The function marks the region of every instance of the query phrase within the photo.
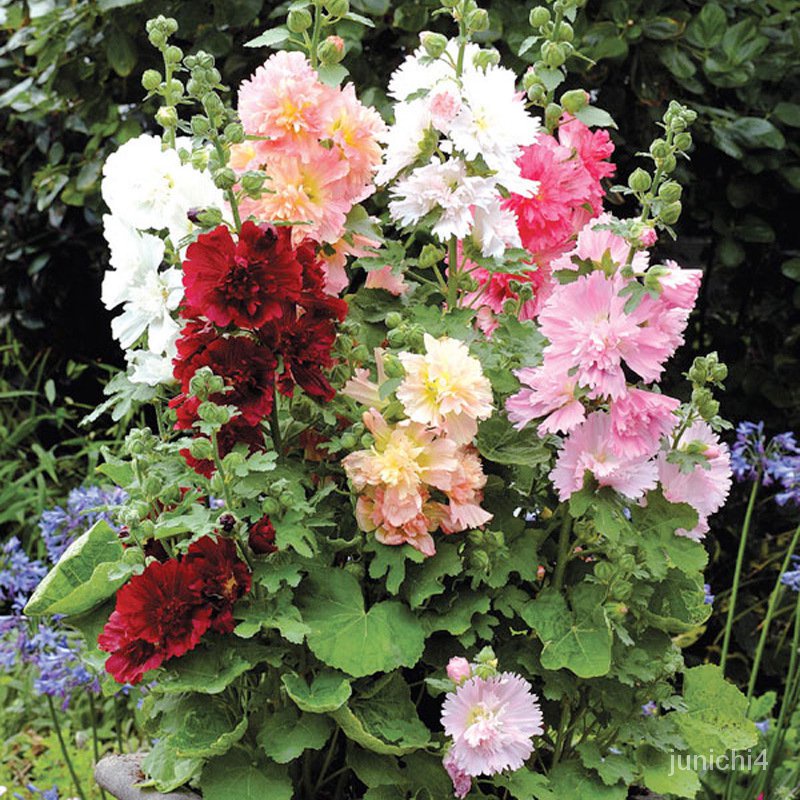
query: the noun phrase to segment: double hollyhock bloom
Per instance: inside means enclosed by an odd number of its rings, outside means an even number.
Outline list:
[[[233,604],[250,590],[251,578],[248,568],[237,556],[234,543],[228,539],[215,539],[206,535],[191,544],[186,555],[181,560],[152,561],[140,575],[135,576],[117,592],[116,606],[98,639],[99,648],[111,654],[106,663],[106,670],[120,683],[137,684],[145,673],[160,666],[171,658],[180,657],[196,647],[207,631],[230,633],[234,626],[232,612]]]
[[[537,696],[532,693],[530,684],[520,676],[508,671],[491,677],[460,677],[456,690],[447,694],[443,706],[441,720],[446,734],[452,738],[452,745],[443,763],[453,782],[456,796],[463,799],[469,793],[472,778],[481,775],[491,776],[507,770],[512,771],[520,769],[533,751],[532,737],[543,734],[543,718]]]
[[[226,226],[219,226],[189,246],[182,270],[187,302],[181,313],[186,321],[177,345],[174,373],[182,392],[170,403],[177,413],[177,429],[192,430],[200,402],[189,394],[191,379],[201,367],[208,367],[225,382],[226,391],[209,398],[215,402],[234,406],[238,413],[220,432],[219,441],[223,455],[242,441],[253,451],[263,447],[261,423],[272,411],[275,390],[291,397],[297,385],[319,400],[331,400],[334,392],[323,372],[332,366],[331,350],[336,336],[335,323],[346,315],[346,304],[325,294],[323,269],[309,243],[294,248],[288,228],[263,226],[246,221],[236,242]],[[187,451],[183,452],[192,467],[208,476],[214,469],[211,461],[197,461]]]
[[[374,192],[372,178],[381,161],[380,139],[386,127],[377,111],[360,104],[352,85],[333,87],[322,83],[306,57],[302,53],[281,51],[274,54],[239,88],[239,114],[246,134],[258,138],[234,147],[232,165],[236,171],[263,170],[268,175],[267,190],[259,199],[244,198],[240,206],[243,216],[254,216],[258,219],[294,223],[291,236],[295,246],[305,239],[331,246],[334,255],[329,263],[331,289],[341,289],[345,280],[344,263],[347,253],[355,253],[370,243],[345,236],[346,217],[353,206]]]
[[[425,335],[426,354],[401,353],[399,357],[407,373],[396,392],[408,418],[390,426],[378,409],[386,404],[380,397],[380,385],[385,379],[380,351],[376,352],[379,384],[373,383],[363,369],[345,385],[344,393],[372,407],[364,415],[364,423],[374,438],[373,447],[349,454],[342,462],[358,497],[355,516],[362,530],[375,533],[377,540],[392,545],[407,543],[429,556],[436,552],[431,533],[440,528],[446,535],[484,526],[493,516],[481,507],[486,479],[477,450],[471,443],[477,429],[477,421],[490,417],[493,407],[491,386],[482,372],[480,362],[471,356],[463,342],[445,337],[438,340]]]
[[[601,212],[604,193],[601,181],[614,174],[615,166],[607,161],[613,153],[614,147],[606,131],[601,130],[593,132],[579,120],[567,114],[561,120],[556,136],[541,133],[533,144],[525,147],[518,161],[522,177],[539,183],[538,191],[531,196],[513,193],[503,201],[502,208],[514,213],[522,247],[531,253],[533,270],[520,275],[477,269],[471,273],[479,285],[478,290],[467,298],[467,303],[479,309],[479,325],[488,334],[496,327],[495,315],[501,313],[505,300],[518,298],[509,287],[510,280],[527,283],[533,288],[533,298],[521,306],[520,319],[533,319],[541,309],[552,288],[553,261],[571,249],[575,235],[593,218]]]
[[[630,500],[638,500],[660,483],[665,497],[672,502],[687,502],[697,510],[700,523],[691,531],[681,533],[698,538],[708,531],[707,517],[722,505],[730,485],[730,461],[727,449],[705,423],[695,423],[680,437],[679,450],[691,446],[705,456],[706,462],[685,473],[668,459],[671,437],[678,423],[679,401],[654,390],[665,363],[683,341],[683,333],[700,286],[701,271],[682,269],[673,262],[650,268],[647,252],[631,252],[631,245],[606,227],[615,221],[606,213],[589,223],[579,234],[572,250],[553,261],[556,270],[576,270],[580,264],[595,269],[567,283],[553,286],[538,316],[541,331],[548,341],[541,366],[523,369],[516,373],[524,387],[506,401],[507,414],[519,429],[537,421],[539,434],[567,434],[550,477],[562,502],[581,489],[588,473],[599,486],[609,486]],[[621,268],[628,264],[636,276],[653,269],[650,285],[657,284],[657,291],[645,293],[632,307],[627,306],[637,277],[624,277]]]

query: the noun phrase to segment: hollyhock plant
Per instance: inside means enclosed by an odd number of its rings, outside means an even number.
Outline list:
[[[148,686],[137,720],[144,778],[158,793],[192,790],[211,800],[255,795],[284,800],[396,797],[555,797],[692,793],[699,776],[667,776],[670,752],[745,749],[759,742],[745,697],[709,657],[686,663],[680,649],[697,638],[709,618],[703,542],[731,484],[719,397],[727,371],[714,354],[696,356],[674,398],[658,385],[694,311],[702,274],[662,258],[662,247],[678,224],[680,188],[671,176],[692,145],[693,111],[671,102],[663,114],[664,134],[643,157],[654,161],[613,191],[639,206],[628,219],[604,210],[607,179],[614,173],[609,116],[581,89],[562,91],[568,65],[587,57],[577,0],[537,4],[519,56],[534,66],[519,79],[488,46],[494,19],[473,0],[448,0],[435,14],[440,32],[424,31],[392,76],[376,74],[371,84],[389,124],[346,81],[359,26],[370,22],[343,0],[288,5],[286,22],[246,43],[261,64],[230,99],[212,55],[172,44],[176,21],[151,19],[146,32],[165,63],[142,78],[164,134],[127,141],[106,163],[103,187],[111,267],[102,284],[103,302],[123,313],[113,324],[128,362],[88,421],[108,411],[126,435],[104,448],[97,472],[120,487],[113,518],[93,507],[92,526],[70,543],[54,516],[47,544],[59,558],[50,570],[14,541],[4,553],[20,575],[0,567],[0,630],[18,636],[21,614],[62,619],[88,641],[80,665],[110,693],[116,683]],[[798,481],[788,440],[772,451],[749,435],[735,449],[737,473],[767,473],[790,494]],[[41,636],[41,692],[72,682],[57,669],[61,639]],[[235,46],[225,66],[244,63]],[[0,658],[18,666],[7,646]]]

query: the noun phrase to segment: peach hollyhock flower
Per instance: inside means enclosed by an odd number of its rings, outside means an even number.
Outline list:
[[[483,374],[480,362],[469,355],[468,347],[464,342],[446,337],[438,340],[426,333],[424,339],[426,354],[399,353],[399,357],[406,374],[396,393],[410,419],[418,423],[431,426],[446,433],[455,443],[462,444],[470,442],[477,432],[477,421],[487,419],[493,411],[493,397],[490,383]]]
[[[549,477],[557,490],[560,501],[566,501],[573,494],[582,488],[586,472],[590,473],[600,486],[609,486],[630,499],[638,499],[648,490],[655,488],[657,479],[657,465],[646,457],[624,458],[616,454],[612,448],[612,421],[609,414],[599,411],[590,414],[582,424],[571,432],[558,456],[556,464]]]
[[[443,705],[441,721],[446,734],[452,737],[453,743],[449,754],[452,758],[453,771],[468,776],[493,775],[506,770],[514,771],[522,767],[533,751],[532,737],[543,733],[543,719],[537,696],[531,692],[531,684],[514,673],[506,672],[489,678],[473,677],[460,684],[456,690],[447,694]]]
[[[672,503],[688,503],[698,512],[698,525],[690,531],[680,529],[677,533],[696,540],[702,539],[709,530],[708,517],[723,505],[730,491],[732,480],[730,454],[727,445],[720,442],[719,438],[704,421],[696,421],[684,432],[679,443],[679,449],[686,450],[690,445],[699,446],[706,459],[706,465],[697,465],[688,473],[681,471],[680,466],[669,462],[667,451],[660,453],[658,459],[658,471],[664,497]]]
[[[448,534],[481,527],[490,521],[493,515],[480,507],[483,497],[483,489],[487,481],[477,450],[470,445],[461,447],[456,455],[458,465],[451,475],[451,484],[446,493],[450,502],[447,507],[447,516],[442,519],[441,526],[443,531]]]
[[[382,517],[392,526],[399,527],[411,521],[422,512],[424,500],[422,492],[428,485],[445,492],[451,488],[452,476],[458,465],[456,459],[457,444],[448,438],[436,438],[434,432],[411,420],[404,420],[391,427],[376,409],[364,413],[364,424],[374,437],[374,444],[370,449],[357,451],[345,457],[342,463],[356,491],[361,492],[368,487],[380,487],[383,491],[380,506]]]
[[[374,355],[377,372],[377,382],[373,382],[367,369],[360,368],[355,370],[354,377],[349,379],[345,384],[341,393],[355,400],[363,405],[380,411],[389,402],[389,398],[380,398],[380,387],[387,379],[384,364],[384,355],[385,351],[381,348],[374,348]]]
[[[320,251],[325,277],[325,291],[332,295],[339,295],[349,284],[349,279],[345,267],[349,256],[361,257],[373,255],[375,250],[380,246],[380,242],[363,235],[349,232],[333,243],[326,242],[327,246]]]
[[[364,287],[371,289],[382,289],[396,296],[400,296],[407,292],[409,288],[402,273],[394,273],[392,267],[388,265],[380,269],[368,271]]]
[[[306,238],[321,242],[335,242],[343,236],[347,212],[352,208],[349,200],[342,195],[340,181],[347,173],[348,167],[337,152],[315,144],[306,161],[297,156],[283,155],[268,159],[266,170],[270,178],[266,187],[269,191],[257,199],[246,198],[241,201],[241,212],[243,216],[252,215],[261,220],[299,223],[292,228],[292,241],[296,245]]]
[[[586,413],[584,405],[576,396],[577,381],[573,376],[553,369],[548,363],[540,367],[521,369],[515,373],[524,387],[518,392],[507,399],[505,407],[509,417],[517,429],[521,429],[534,420],[544,417],[538,428],[539,434],[543,436],[547,433],[568,432],[585,420]]]
[[[326,88],[319,80],[317,74],[306,57],[298,52],[280,51],[270,56],[249,79],[244,81],[239,88],[238,108],[243,127],[248,134],[264,137],[269,141],[263,143],[267,150],[277,150],[283,154],[294,152],[305,157],[309,157],[309,145],[315,145],[320,137],[324,104],[326,97]]]
[[[427,491],[420,491],[420,510],[400,525],[396,525],[389,521],[387,514],[393,511],[393,507],[387,499],[386,489],[380,487],[370,488],[358,498],[356,509],[356,518],[361,529],[367,532],[374,532],[376,540],[386,545],[395,546],[408,544],[429,557],[435,555],[436,549],[431,533],[439,527],[442,515],[442,504],[429,502]]]
[[[352,204],[359,202],[374,192],[373,177],[381,162],[382,151],[378,140],[385,136],[386,126],[378,112],[365,106],[357,99],[353,85],[349,84],[342,89],[327,87],[321,129],[321,138],[332,143],[348,164],[348,172],[343,182],[343,190]]]

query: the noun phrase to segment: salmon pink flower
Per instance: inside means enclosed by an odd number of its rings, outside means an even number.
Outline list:
[[[493,397],[490,383],[483,374],[480,362],[470,354],[465,342],[445,337],[438,340],[426,333],[424,339],[426,354],[399,353],[399,358],[405,370],[405,377],[397,390],[397,396],[411,420],[441,430],[458,444],[470,442],[477,432],[477,421],[487,419],[493,411]]]
[[[578,425],[585,419],[586,413],[584,405],[576,396],[577,381],[574,376],[554,370],[549,366],[521,369],[516,374],[523,385],[521,390],[506,400],[506,408],[509,418],[519,430],[534,420],[544,418],[538,427],[540,435],[560,432],[567,433]]]
[[[531,692],[530,683],[514,673],[506,672],[490,678],[473,677],[460,684],[456,690],[447,694],[442,711],[442,724],[446,734],[454,739],[450,753],[454,769],[467,776],[492,775],[508,770],[513,771],[521,768],[533,751],[532,737],[543,734],[543,719],[537,696]]]
[[[444,533],[455,533],[482,527],[492,519],[493,515],[485,510],[480,505],[483,499],[483,489],[487,481],[477,449],[471,446],[461,446],[456,455],[457,465],[451,476],[450,488],[445,491],[450,503],[446,506],[447,514],[442,520],[441,526]]]
[[[610,409],[611,423],[611,446],[615,453],[624,458],[633,458],[644,455],[651,456],[658,450],[662,438],[672,432],[678,420],[674,413],[680,405],[680,401],[665,395],[634,388],[630,388],[625,395],[613,402]]]

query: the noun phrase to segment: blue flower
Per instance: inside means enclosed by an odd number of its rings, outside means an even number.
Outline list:
[[[800,591],[800,557],[796,556],[792,556],[792,565],[795,569],[787,570],[781,577],[781,582],[792,590],[796,592]]]
[[[705,597],[704,598],[704,603],[712,606],[715,598],[715,595],[711,593],[711,589],[710,584],[705,583],[704,586]]]

